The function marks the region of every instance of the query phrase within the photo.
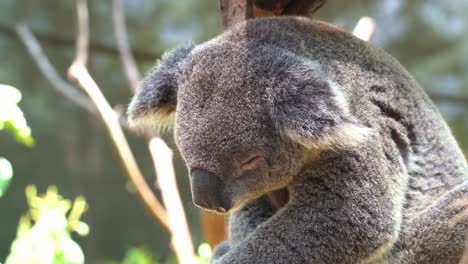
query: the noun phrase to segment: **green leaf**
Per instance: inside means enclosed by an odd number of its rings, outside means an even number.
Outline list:
[[[6,190],[12,178],[13,174],[13,170],[12,166],[8,160],[2,157],[0,157],[0,197],[2,197]]]
[[[203,259],[210,259],[212,255],[212,251],[211,246],[207,243],[202,243],[198,248],[197,252],[199,256]]]
[[[60,196],[55,186],[49,186],[45,194],[39,195],[34,185],[30,185],[26,187],[26,195],[30,209],[30,211],[21,218],[18,227],[17,236],[11,247],[10,253],[5,264],[31,263],[58,264],[83,264],[85,261],[85,257],[81,248],[77,243],[73,241],[70,234],[78,225],[82,232],[87,232],[87,225],[79,221],[80,217],[84,212],[87,207],[86,201],[81,197],[77,198],[72,206],[71,201]],[[71,209],[73,224],[67,218],[67,212]]]
[[[123,264],[152,264],[156,263],[151,253],[147,248],[141,247],[133,247],[129,249],[128,248],[125,258],[122,263]]]
[[[17,89],[13,87],[8,85],[0,84],[0,97],[3,103],[4,102],[8,102],[12,104],[16,104],[22,99],[22,95],[21,94]]]
[[[14,137],[17,141],[27,146],[31,146],[35,144],[31,134],[31,130],[27,123],[22,111],[17,105],[22,97],[20,91],[13,87],[6,85],[0,85],[0,130],[6,130],[10,132]]]
[[[58,244],[61,250],[62,250],[64,263],[71,264],[80,264],[84,263],[84,257],[85,259],[83,252],[81,248],[77,243],[72,240],[68,238],[69,239],[62,239]]]

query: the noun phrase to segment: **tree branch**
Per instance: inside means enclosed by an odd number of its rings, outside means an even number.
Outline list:
[[[127,173],[131,182],[133,183],[139,196],[150,212],[154,219],[158,220],[165,228],[169,230],[168,218],[165,210],[155,196],[147,184],[141,172],[131,151],[121,127],[120,126],[118,117],[108,103],[98,86],[92,78],[84,65],[80,63],[74,63],[69,69],[69,74],[70,78],[75,80],[86,92],[90,97],[98,110],[98,112],[105,125]]]
[[[17,23],[16,29],[19,39],[25,46],[27,51],[31,56],[35,64],[36,64],[43,75],[50,84],[53,89],[76,105],[94,116],[99,117],[95,106],[87,96],[79,92],[78,88],[70,84],[61,77],[53,66],[48,58],[45,54],[33,32],[23,23]],[[121,118],[119,119],[120,125],[124,128],[129,129],[129,127],[126,119]],[[117,115],[122,116],[122,111],[115,111]]]
[[[89,44],[89,35],[88,22],[86,0],[77,0],[78,14],[77,54],[75,59],[68,71],[69,78],[77,82],[82,89],[86,92],[95,106],[106,127],[109,134],[122,162],[131,182],[135,185],[138,194],[154,218],[160,222],[165,228],[170,229],[166,212],[147,184],[138,166],[119,123],[119,118],[109,104],[98,86],[89,73],[86,67],[87,57],[87,52]]]
[[[146,130],[145,135],[156,172],[156,177],[167,213],[168,217],[168,221],[172,238],[172,246],[179,262],[180,263],[192,263],[194,259],[194,253],[192,241],[180,195],[177,187],[175,174],[172,157],[173,155],[171,150],[167,145],[154,131]],[[114,30],[121,61],[131,90],[135,93],[140,79],[140,74],[130,50],[125,22],[125,15],[122,6],[122,0],[113,0],[113,18]]]
[[[60,92],[65,97],[84,109],[93,114],[98,114],[94,104],[85,96],[75,90],[76,88],[69,84],[61,78],[51,64],[49,60],[45,55],[37,40],[27,26],[23,24],[18,24],[17,27],[18,34],[25,45],[28,51],[31,55],[41,71],[46,78],[51,84],[51,86]],[[157,200],[155,201],[148,195],[141,195],[139,194],[152,216],[159,221],[159,220],[156,214],[162,215],[162,217],[167,218],[164,212],[160,214],[153,211],[164,210]],[[132,180],[131,181],[136,187],[138,189],[139,184]],[[82,104],[78,98],[81,98],[88,103]],[[120,120],[120,124],[125,127],[126,123]],[[170,225],[162,223],[167,229]],[[144,196],[148,198],[142,198],[141,196]],[[117,116],[114,111],[114,116]],[[141,192],[148,192],[144,190]]]
[[[113,24],[114,32],[116,39],[117,46],[120,57],[129,86],[134,94],[136,90],[138,83],[140,79],[140,74],[138,70],[137,65],[131,52],[129,44],[128,37],[125,20],[125,15],[123,11],[122,4],[122,0],[113,0]]]
[[[19,23],[16,27],[16,31],[20,39],[26,47],[29,53],[40,70],[49,82],[53,88],[63,96],[82,108],[91,113],[95,111],[94,105],[91,102],[86,96],[81,93],[74,87],[62,79],[49,60],[42,50],[38,42],[34,36],[25,24]]]
[[[88,58],[88,48],[90,40],[89,25],[89,20],[88,9],[86,0],[77,0],[76,2],[77,6],[78,26],[77,28],[78,34],[76,41],[76,46],[77,54],[74,63],[86,65]]]
[[[61,35],[38,31],[36,30],[30,29],[33,35],[42,42],[52,45],[64,47],[69,47],[75,44],[75,40]],[[112,45],[101,42],[89,42],[89,50],[91,51],[103,53],[109,55],[116,56],[118,55],[118,51],[116,47]],[[134,54],[135,58],[140,61],[153,62],[162,55],[160,53],[139,49],[133,49],[131,54]],[[17,37],[17,33],[15,31],[15,27],[10,25],[0,24],[0,34],[1,34],[15,38]]]
[[[360,18],[355,27],[353,31],[353,34],[357,37],[365,41],[371,41],[372,38],[376,30],[376,23],[373,18],[366,16]]]
[[[172,239],[171,243],[179,263],[184,264],[194,263],[194,251],[192,241],[183,207],[177,187],[175,173],[172,158],[172,151],[162,139],[158,137],[151,137],[148,144],[149,148],[156,172],[158,185],[160,188],[163,201],[167,211],[169,226],[171,231]]]

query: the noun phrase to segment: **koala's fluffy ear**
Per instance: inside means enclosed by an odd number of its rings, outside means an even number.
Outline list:
[[[341,149],[348,146],[354,146],[364,141],[369,137],[370,129],[360,124],[349,112],[346,99],[337,84],[330,80],[326,80],[326,75],[321,73],[319,65],[314,62],[301,60],[301,63],[295,63],[286,70],[285,77],[281,79],[274,89],[273,103],[272,108],[272,117],[281,135],[289,138],[311,149]]]
[[[166,121],[175,111],[177,100],[177,76],[179,72],[180,64],[188,55],[195,46],[192,44],[190,45],[178,48],[165,53],[162,58],[140,83],[136,93],[129,106],[127,112],[130,124],[134,126],[154,125],[162,121]]]

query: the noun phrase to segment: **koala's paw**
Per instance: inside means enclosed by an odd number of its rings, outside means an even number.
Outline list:
[[[210,263],[212,263],[226,254],[230,249],[230,245],[228,240],[224,241],[215,247],[213,253]]]

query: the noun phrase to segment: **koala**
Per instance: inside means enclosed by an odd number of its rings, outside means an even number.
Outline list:
[[[200,45],[188,45],[168,52],[142,82],[128,109],[129,120],[136,127],[165,125],[173,128],[176,144],[189,169],[193,201],[198,207],[230,214],[229,239],[216,248],[212,262],[217,264],[316,263],[438,263],[457,263],[463,254],[465,229],[468,223],[468,168],[465,158],[445,122],[419,84],[395,59],[382,50],[326,23],[293,16],[249,20]],[[287,192],[287,203],[279,208],[269,196],[276,192]]]

